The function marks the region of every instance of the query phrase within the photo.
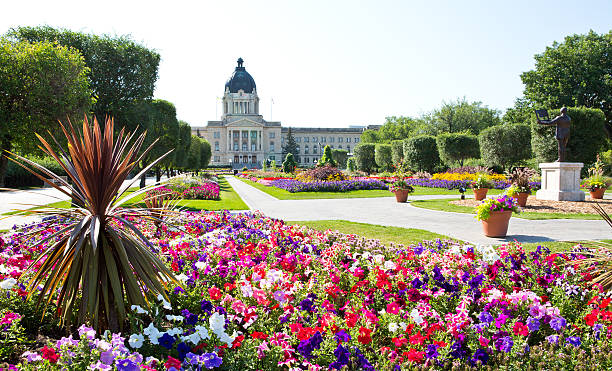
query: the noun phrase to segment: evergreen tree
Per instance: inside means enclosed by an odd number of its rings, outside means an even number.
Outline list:
[[[286,143],[284,147],[282,148],[283,156],[286,157],[286,155],[290,153],[292,154],[294,158],[297,158],[299,154],[298,150],[298,146],[293,136],[291,127],[289,127],[288,130],[287,134]]]
[[[285,158],[284,162],[283,163],[282,162],[283,172],[287,173],[291,173],[294,172],[297,165],[294,159],[294,157],[292,153],[288,153]]]
[[[322,156],[319,161],[318,160],[317,166],[322,166],[329,165],[333,167],[337,167],[336,161],[333,159],[332,154],[332,150],[329,145],[326,145],[323,152]]]

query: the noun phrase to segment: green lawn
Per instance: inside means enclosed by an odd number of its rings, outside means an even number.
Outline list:
[[[437,199],[433,200],[420,200],[410,201],[412,206],[441,211],[475,214],[473,207],[456,205],[448,203],[453,200],[443,199]],[[512,216],[515,217],[533,220],[556,219],[574,219],[593,220],[597,220],[601,218],[598,214],[573,214],[551,213],[523,212]]]
[[[292,193],[285,190],[270,186],[263,185],[244,178],[236,177],[236,178],[278,199],[283,200],[323,199],[346,198],[362,198],[385,197],[393,197],[394,195],[387,190],[361,190],[345,192],[306,192]],[[410,195],[459,195],[458,190],[449,190],[441,188],[415,187],[415,192]],[[497,194],[502,192],[502,190],[491,190],[492,194]]]
[[[355,234],[370,239],[379,239],[383,244],[398,243],[406,245],[417,243],[424,240],[449,239],[449,237],[424,230],[418,229],[384,226],[362,223],[352,222],[344,220],[323,220],[321,221],[287,221],[286,223],[292,225],[303,225],[317,230],[324,231],[329,229],[336,230],[345,234]]]

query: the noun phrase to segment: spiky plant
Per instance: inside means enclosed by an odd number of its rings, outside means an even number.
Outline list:
[[[60,149],[57,153],[50,144],[38,134],[42,150],[57,161],[69,176],[72,184],[65,181],[51,171],[19,155],[11,154],[11,159],[25,168],[44,182],[72,198],[76,207],[68,209],[53,208],[33,211],[46,216],[53,215],[63,218],[68,225],[54,234],[35,243],[39,245],[49,240],[51,246],[42,253],[27,270],[34,273],[28,284],[29,297],[38,293],[38,305],[44,304],[44,311],[54,298],[63,324],[68,324],[79,293],[83,293],[78,318],[79,322],[90,321],[95,327],[116,330],[122,327],[126,317],[126,305],[147,305],[150,299],[160,294],[167,298],[166,289],[169,284],[179,285],[173,274],[152,252],[150,242],[132,222],[133,218],[147,218],[155,220],[154,212],[145,208],[124,209],[120,207],[131,199],[146,192],[149,187],[125,196],[127,189],[152,167],[160,161],[165,155],[152,162],[130,181],[125,182],[128,175],[152,148],[153,144],[140,153],[146,135],[124,134],[122,129],[117,138],[113,138],[114,125],[112,119],[107,119],[103,133],[96,119],[90,124],[85,117],[81,132],[77,132],[72,124],[60,126],[68,141],[68,151],[63,150],[53,136],[49,133]],[[38,270],[33,269],[37,264],[41,264]]]

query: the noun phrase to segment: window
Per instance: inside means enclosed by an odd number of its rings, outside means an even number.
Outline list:
[[[297,152],[300,153],[300,147],[298,144],[297,148]]]
[[[295,140],[297,143],[301,142],[301,137],[296,137]]]
[[[338,140],[339,143],[342,143],[343,141],[343,137],[339,137]]]
[[[304,142],[309,142],[309,137],[304,137]]]
[[[214,139],[220,139],[220,132],[216,131],[213,133]]]
[[[357,137],[355,137],[354,140],[355,143],[358,143],[359,142],[359,138]]]
[[[334,143],[335,139],[334,137],[330,137],[329,143],[330,141],[330,143]]]
[[[274,141],[270,141],[270,151],[275,151],[275,145]]]
[[[258,156],[254,155],[252,157],[252,164],[256,164],[257,162],[257,157]]]
[[[246,143],[243,143],[242,146],[242,151],[247,151],[248,149],[248,147]]]
[[[317,154],[318,147],[317,146],[313,146],[313,154]]]
[[[309,158],[307,157],[304,158],[304,163],[308,163],[309,162]]]
[[[326,142],[326,137],[321,137],[321,142],[324,143]]]
[[[220,156],[214,156],[214,162],[220,162]]]
[[[316,143],[318,141],[318,137],[314,136],[316,137],[313,137],[312,142]]]
[[[218,151],[216,152],[220,151],[219,147],[219,143],[217,140],[214,144],[215,148],[215,151]]]
[[[251,145],[251,151],[255,151],[257,150],[256,145],[257,144],[253,143]]]
[[[275,161],[275,156],[269,156],[269,160],[271,161]]]
[[[304,147],[304,152],[305,154],[309,154],[309,147],[310,146],[306,145]]]
[[[242,134],[242,138],[248,138],[249,132],[247,131],[243,131]]]
[[[269,138],[272,139],[276,138],[275,137],[275,132],[270,132],[269,134]]]
[[[346,146],[347,152],[351,153],[350,152],[350,146],[348,145]]]
[[[234,143],[234,151],[238,151],[239,149],[238,143]]]

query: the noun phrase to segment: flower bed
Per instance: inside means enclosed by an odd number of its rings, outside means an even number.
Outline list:
[[[419,179],[413,178],[406,181],[411,185],[416,186],[438,188],[454,189],[465,188],[470,188],[471,180],[457,180],[431,179]],[[508,187],[510,183],[506,181],[491,181],[495,189],[504,189]],[[540,189],[540,182],[530,182],[532,189]]]
[[[109,369],[128,370],[149,369],[253,369],[274,370],[282,368],[313,369],[411,369],[418,364],[439,369],[462,369],[483,364],[496,368],[519,369],[539,369],[610,368],[612,313],[608,309],[611,300],[563,262],[581,257],[576,254],[551,254],[544,248],[528,254],[518,245],[504,245],[497,251],[492,248],[457,245],[445,241],[423,242],[413,246],[383,246],[375,241],[328,231],[323,233],[256,215],[220,213],[184,213],[182,223],[190,234],[166,231],[162,239],[153,240],[157,252],[185,284],[172,290],[169,303],[160,297],[148,308],[132,307],[130,327],[121,334],[101,334],[83,325],[76,334],[22,352],[21,369]],[[24,286],[16,281],[38,251],[30,251],[26,242],[28,235],[4,236],[6,243],[0,242],[0,311],[5,337],[15,335],[28,320],[30,331],[37,331],[40,321],[25,315]],[[61,225],[40,225],[43,236],[60,229]],[[140,224],[144,233],[151,237],[154,227]]]
[[[357,190],[373,190],[378,189],[385,190],[389,188],[384,182],[377,180],[354,180],[332,181],[325,181],[303,182],[291,179],[273,180],[269,185],[286,190],[292,193],[301,192],[345,192]]]
[[[150,197],[154,195],[163,195],[166,197],[174,199],[199,200],[219,200],[220,187],[218,183],[210,180],[195,178],[188,178],[183,180],[174,180],[167,183],[150,191],[146,192],[146,197]]]

